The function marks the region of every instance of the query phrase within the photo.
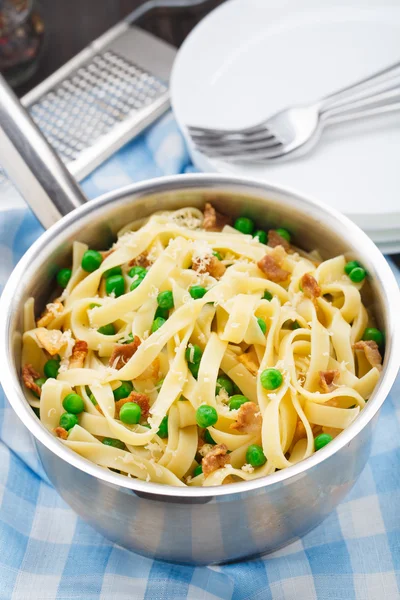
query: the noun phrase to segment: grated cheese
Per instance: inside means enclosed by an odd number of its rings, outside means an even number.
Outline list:
[[[247,463],[241,467],[241,470],[245,472],[250,473],[250,474],[254,472],[254,467],[251,465]]]
[[[213,449],[213,445],[209,444],[204,444],[199,450],[199,454],[204,457],[205,456]]]

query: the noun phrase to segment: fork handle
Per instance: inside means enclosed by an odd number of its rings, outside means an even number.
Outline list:
[[[345,104],[351,99],[356,100],[368,97],[372,94],[391,89],[400,83],[400,62],[396,62],[390,66],[375,73],[330,95],[323,98],[317,103],[321,112],[325,112],[329,108],[339,107]]]
[[[337,123],[350,120],[352,118],[359,118],[365,116],[370,116],[390,112],[398,109],[394,108],[400,101],[400,84],[394,88],[356,100],[352,100],[344,104],[330,108],[320,113],[320,117],[323,123],[330,124],[334,122]]]
[[[340,114],[334,115],[324,120],[324,125],[333,125],[362,118],[376,116],[393,112],[400,110],[400,94],[399,96],[399,101],[379,106],[372,106],[357,110],[344,112]]]

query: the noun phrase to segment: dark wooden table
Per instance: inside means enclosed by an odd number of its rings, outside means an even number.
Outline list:
[[[34,76],[26,83],[18,87],[16,91],[20,97],[25,94],[95,39],[127,15],[138,6],[144,3],[144,0],[40,0],[40,5],[45,27],[45,42],[40,64]],[[209,0],[203,6],[195,8],[174,10],[166,9],[155,11],[140,21],[139,25],[178,47],[198,21],[211,10],[223,2],[223,0]]]

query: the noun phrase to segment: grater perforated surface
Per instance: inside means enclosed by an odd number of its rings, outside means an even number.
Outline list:
[[[155,77],[127,59],[110,50],[95,55],[91,61],[80,68],[45,95],[40,100],[29,107],[29,111],[37,124],[63,160],[68,163],[78,158],[81,152],[94,145],[101,136],[108,133],[113,127],[144,107],[149,105],[167,90],[167,86]]]

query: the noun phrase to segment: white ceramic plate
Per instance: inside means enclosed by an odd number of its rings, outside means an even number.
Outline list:
[[[340,6],[320,0],[230,0],[208,15],[191,33],[179,51],[172,73],[171,92],[173,110],[187,140],[193,161],[201,170],[226,172],[254,177],[294,188],[335,207],[349,216],[369,233],[382,232],[385,240],[370,236],[378,242],[400,246],[400,112],[353,125],[342,126],[328,130],[313,153],[301,158],[275,165],[239,165],[210,159],[195,151],[185,130],[185,123],[211,127],[238,127],[253,124],[291,104],[311,102],[400,59],[400,5],[398,0],[349,0]]]

